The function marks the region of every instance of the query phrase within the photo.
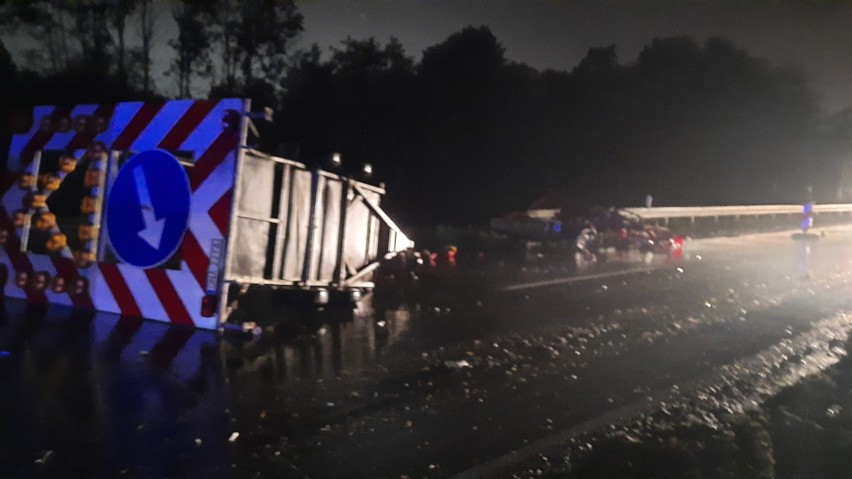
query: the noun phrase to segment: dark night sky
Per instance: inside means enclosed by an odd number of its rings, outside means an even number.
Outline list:
[[[539,69],[548,68],[570,70],[583,58],[589,48],[616,44],[621,63],[634,61],[639,51],[655,37],[687,35],[703,40],[710,36],[721,36],[777,65],[796,65],[805,70],[826,111],[836,111],[852,105],[852,2],[831,1],[693,0],[664,1],[656,0],[628,1],[594,0],[563,1],[533,0],[468,1],[418,0],[399,2],[384,0],[296,0],[305,18],[305,31],[296,46],[305,49],[315,42],[326,50],[348,36],[358,39],[373,37],[383,43],[394,35],[417,61],[425,48],[443,41],[451,34],[467,26],[487,25],[506,48],[507,57]],[[155,43],[158,48],[167,49],[167,41],[177,32],[169,11],[170,1],[162,1]],[[6,36],[5,40],[19,61],[23,60],[22,50],[33,45],[24,36]],[[154,71],[166,71],[170,55],[164,54],[155,59]],[[156,83],[165,94],[174,88],[173,80],[162,78]]]
[[[450,34],[468,25],[488,25],[506,48],[507,57],[540,69],[547,68],[569,70],[578,63],[590,47],[616,44],[621,63],[633,61],[641,49],[655,37],[687,35],[702,40],[710,36],[722,36],[777,65],[797,65],[804,69],[827,110],[835,111],[852,105],[852,2],[826,1],[819,2],[791,1],[561,1],[526,0],[522,1],[323,1],[298,2],[305,17],[305,31],[300,44],[306,46],[315,42],[324,47],[332,46],[348,35],[358,39],[373,36],[384,43],[391,35],[399,38],[409,54],[418,59],[423,49],[444,40]]]
[[[529,191],[520,188],[510,197],[485,205],[495,211],[521,203],[543,184],[556,185],[608,204],[643,198],[648,191],[668,191],[672,202],[724,202],[730,195],[729,174],[752,182],[737,201],[769,201],[805,177],[827,195],[838,189],[837,169],[849,156],[848,114],[827,120],[813,111],[811,99],[799,81],[749,60],[745,68],[729,61],[681,64],[679,69],[648,72],[649,85],[629,90],[632,101],[609,101],[606,77],[544,91],[564,101],[546,109],[527,93],[534,90],[508,73],[524,69],[497,68],[505,77],[503,83],[478,74],[494,63],[485,62],[468,72],[452,63],[446,68],[433,61],[431,68],[459,91],[446,93],[439,81],[415,83],[423,90],[412,94],[403,82],[323,82],[323,76],[304,76],[286,84],[299,95],[288,95],[281,118],[290,119],[285,140],[300,144],[305,157],[321,158],[332,147],[361,162],[364,157],[397,178],[412,177],[402,200],[414,205],[429,197],[435,184],[477,200],[491,186],[500,185],[504,168],[488,168],[488,162],[512,166],[517,155],[536,159],[525,180]],[[592,48],[615,45],[621,63],[628,66],[656,38],[686,36],[702,41],[716,35],[777,66],[800,66],[827,113],[852,107],[852,1],[734,0],[580,0],[572,1],[522,0],[461,1],[296,0],[304,18],[304,32],[290,50],[310,48],[316,42],[326,53],[348,36],[360,41],[372,36],[382,43],[395,36],[417,62],[424,50],[471,26],[487,26],[491,33],[480,30],[491,46],[493,32],[509,59],[540,69],[572,70]],[[175,56],[167,43],[178,34],[171,10],[177,0],[157,1],[153,72],[160,95],[176,95],[175,78],[162,76]],[[43,44],[22,29],[3,37],[18,64],[27,69],[27,53],[43,54]],[[474,220],[486,210],[471,200],[467,211],[456,211],[453,197],[435,208],[434,220]],[[598,164],[593,181],[581,181],[570,169],[585,162]],[[139,47],[138,13],[128,20],[128,49]],[[464,86],[493,84],[504,88],[485,95],[470,95]],[[509,136],[530,126],[519,122],[529,107],[537,135]],[[476,191],[463,182],[464,174],[490,173]],[[715,180],[696,181],[692,166],[701,167]],[[193,96],[205,97],[210,86],[196,80]],[[469,159],[458,177],[441,172]],[[617,117],[620,123],[594,121],[599,112]],[[373,96],[392,99],[392,106],[368,103]],[[469,96],[472,115],[456,114],[452,107],[464,108]],[[478,127],[479,135],[460,134],[469,123]],[[708,91],[709,83],[730,87],[728,92]],[[703,100],[712,101],[712,109],[695,114]],[[644,114],[659,115],[658,122],[644,123]],[[759,82],[755,88],[741,76],[747,73]],[[613,173],[621,186],[611,189],[609,179]],[[444,135],[445,143],[433,142],[431,134]],[[370,107],[384,108],[384,114],[371,115]],[[666,175],[646,174],[661,166]],[[412,108],[423,108],[424,115],[411,115]],[[402,151],[408,163],[395,161]],[[691,43],[676,41],[656,43],[671,45]],[[631,134],[606,129],[628,128]],[[400,87],[394,97],[388,85]],[[413,117],[420,128],[409,128]],[[555,165],[562,173],[549,175]],[[561,75],[547,75],[551,83]],[[566,94],[580,93],[581,100]]]

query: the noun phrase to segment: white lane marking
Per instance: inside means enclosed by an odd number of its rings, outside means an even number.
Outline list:
[[[706,392],[707,386],[734,382],[738,375],[749,374],[762,377],[767,372],[761,370],[771,365],[770,377],[776,379],[761,386],[753,386],[737,408],[737,404],[728,405],[738,413],[742,413],[746,404],[762,404],[764,400],[777,394],[784,388],[796,384],[800,379],[826,369],[839,361],[846,354],[838,354],[830,350],[831,341],[840,338],[847,339],[852,328],[852,317],[841,313],[833,317],[821,320],[810,329],[791,339],[784,339],[753,355],[741,358],[729,363],[722,363],[697,377],[674,383],[678,386],[678,393],[673,393],[671,385],[657,388],[647,394],[644,399],[639,399],[533,442],[469,469],[453,474],[449,479],[473,479],[489,477],[502,477],[510,473],[507,468],[513,467],[538,455],[563,447],[571,439],[603,429],[610,425],[629,424],[640,413],[655,410],[661,401],[670,402],[673,395],[682,394],[681,399],[693,398],[700,392]],[[789,363],[786,358],[791,354],[802,357],[801,361]]]
[[[651,272],[662,267],[644,267],[639,268],[587,275],[562,278],[510,285],[499,289],[499,291],[512,291],[561,284],[566,284],[588,280],[599,279],[618,276],[642,272]]]

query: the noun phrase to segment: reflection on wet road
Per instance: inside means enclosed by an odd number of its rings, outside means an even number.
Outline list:
[[[811,245],[781,235],[694,241],[682,262],[659,259],[588,267],[592,280],[559,282],[560,270],[460,273],[453,277],[425,278],[426,288],[406,298],[371,297],[354,311],[273,311],[283,322],[258,313],[259,334],[225,337],[108,315],[71,314],[60,308],[36,309],[8,299],[0,323],[0,477],[445,477],[482,464],[617,409],[639,403],[655,391],[701,379],[709,370],[749,357],[793,335],[812,330],[812,323],[852,308],[852,233],[842,229]],[[525,284],[529,286],[499,292],[503,286]]]
[[[20,302],[7,300],[0,326],[0,349],[4,352],[0,365],[0,462],[6,477],[117,477],[130,473],[130,477],[168,477],[192,471],[192,475],[222,470],[228,459],[221,455],[227,442],[226,394],[216,338],[213,334],[166,327],[162,324],[99,314],[69,312],[63,308],[31,308]]]

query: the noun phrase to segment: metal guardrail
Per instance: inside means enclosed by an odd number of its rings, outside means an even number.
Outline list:
[[[752,206],[722,206],[700,207],[663,207],[641,208],[625,208],[621,210],[642,219],[696,218],[701,217],[729,217],[802,214],[804,205],[754,205]],[[814,208],[814,214],[827,213],[852,213],[852,204],[816,204]]]

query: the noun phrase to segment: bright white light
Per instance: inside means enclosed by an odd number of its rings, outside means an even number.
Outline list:
[[[367,175],[371,175],[373,173],[373,169],[371,164],[367,163],[365,164],[364,164],[362,169],[363,173]]]
[[[335,152],[332,157],[332,163],[335,165],[341,165],[342,161],[340,153]]]
[[[316,292],[315,301],[316,304],[327,304],[329,301],[329,293],[327,290],[321,289]]]

